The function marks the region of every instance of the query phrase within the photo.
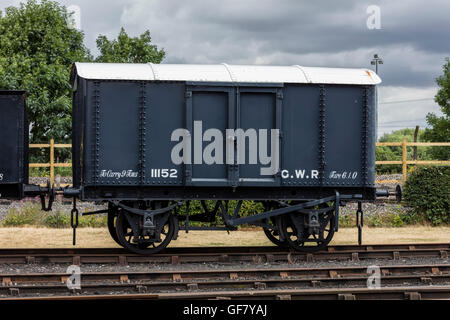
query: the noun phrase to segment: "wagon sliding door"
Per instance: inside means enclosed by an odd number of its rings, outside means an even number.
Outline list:
[[[206,86],[188,86],[186,93],[186,129],[191,133],[191,163],[185,164],[185,181],[186,185],[202,186],[214,185],[212,186],[227,186],[232,184],[232,174],[230,171],[232,166],[227,165],[225,156],[226,138],[226,129],[234,127],[233,116],[235,106],[234,95],[234,88],[230,87],[216,87],[204,85]]]
[[[281,161],[281,120],[282,94],[282,88],[265,88],[241,87],[239,90],[237,110],[237,128],[241,128],[245,134],[245,162],[239,164],[239,185],[243,186],[274,185],[280,185],[280,173],[279,168]],[[273,152],[278,153],[278,156],[271,153]],[[256,138],[256,142],[251,140]]]

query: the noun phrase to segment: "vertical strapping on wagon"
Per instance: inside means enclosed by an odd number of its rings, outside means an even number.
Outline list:
[[[362,159],[361,157],[362,163],[362,182],[363,186],[366,186],[368,182],[368,143],[369,131],[368,133],[369,127],[369,105],[368,98],[369,100],[368,86],[363,86],[363,96],[362,125],[362,139],[361,143]]]
[[[283,101],[284,99],[283,88],[279,88],[277,91],[276,114],[276,127],[279,131],[279,135],[278,139],[279,146],[278,150],[279,156],[278,162],[276,166],[276,170],[275,178],[277,185],[281,186],[282,184],[281,174],[281,170],[284,159],[283,154],[284,150],[283,146],[284,142],[283,140],[284,138],[283,121],[282,117],[283,113]]]
[[[234,155],[233,164],[231,165],[232,175],[230,181],[231,179],[231,185],[233,188],[238,187],[239,183],[240,169],[240,167],[237,160],[237,146],[235,143],[234,148]],[[235,118],[235,127],[233,128],[241,128],[241,94],[239,85],[235,85],[235,101],[236,105]]]
[[[18,122],[18,146],[17,144],[19,158],[18,156],[18,182],[23,183],[28,183],[28,181],[25,181],[24,162],[27,162],[27,158],[23,157],[25,151],[24,148],[24,137],[29,132],[24,130],[25,123],[25,112],[26,114],[25,105],[25,98],[23,103],[18,103],[19,106],[18,111],[18,119],[20,119]],[[19,100],[18,97],[13,97],[13,100]]]
[[[93,117],[94,119],[93,124],[94,138],[95,140],[93,144],[92,160],[94,171],[94,177],[93,181],[96,186],[99,181],[99,153],[100,133],[99,129],[100,97],[100,93],[99,89],[100,83],[99,81],[94,81],[94,106],[93,111],[94,115]]]
[[[22,181],[26,184],[30,183],[29,182],[29,128],[29,122],[27,112],[26,97],[26,93],[24,93],[23,96],[23,114],[24,124],[22,128],[23,134],[23,139],[20,144],[24,146],[21,150],[23,156],[21,161],[23,161],[23,168],[22,166],[23,174],[23,179]]]
[[[186,128],[191,134],[193,131],[193,88],[191,87],[187,87],[185,93],[185,107],[186,105],[185,112],[186,119],[185,126],[186,124]],[[193,162],[189,161],[186,164],[185,162],[183,166],[185,182],[183,182],[187,185],[192,185],[192,176],[193,168],[192,163]]]
[[[146,144],[146,106],[147,102],[146,95],[146,86],[145,82],[140,82],[140,92],[139,115],[139,158],[138,173],[139,185],[144,185],[146,154],[145,156]]]
[[[319,174],[320,184],[322,187],[324,182],[325,166],[325,86],[320,84],[320,94],[319,117]]]

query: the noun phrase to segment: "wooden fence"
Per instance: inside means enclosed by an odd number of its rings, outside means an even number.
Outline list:
[[[448,160],[444,161],[432,160],[421,161],[417,160],[407,160],[407,146],[417,146],[415,147],[424,146],[445,146],[450,147],[450,142],[408,142],[404,137],[402,142],[380,142],[376,143],[376,146],[402,146],[402,160],[394,161],[376,161],[376,165],[402,165],[402,180],[377,180],[376,183],[398,183],[406,181],[407,173],[407,165],[450,165],[450,161]]]
[[[400,183],[406,181],[407,169],[407,165],[450,165],[450,160],[444,161],[429,161],[407,160],[407,146],[445,146],[450,147],[450,142],[407,142],[405,137],[402,142],[381,142],[376,143],[376,146],[402,146],[402,160],[394,161],[376,161],[376,165],[402,165],[402,180],[377,180],[376,183]],[[56,148],[71,148],[72,144],[55,144],[53,139],[51,139],[49,144],[30,144],[30,148],[50,148],[50,158],[48,163],[30,163],[30,168],[50,168],[50,178],[51,184],[53,184],[55,175],[55,168],[60,167],[71,167],[72,163],[55,163],[54,150]]]
[[[30,163],[29,166],[31,168],[45,168],[49,167],[50,169],[50,180],[52,186],[54,182],[55,172],[55,168],[60,167],[72,167],[72,163],[55,163],[54,150],[56,148],[71,148],[73,144],[56,144],[54,143],[54,139],[51,139],[49,144],[30,144],[29,147],[32,148],[50,148],[50,154],[49,158],[50,158],[48,163]]]

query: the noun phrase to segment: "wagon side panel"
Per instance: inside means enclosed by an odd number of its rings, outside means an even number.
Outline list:
[[[4,92],[0,92],[0,144],[1,148],[0,159],[0,198],[23,198],[23,184],[28,182],[28,164],[28,142],[23,133],[28,134],[28,127],[25,112],[25,97],[24,92],[13,92],[8,91]]]
[[[323,107],[324,111],[323,142],[322,141],[324,153],[322,161],[324,169],[323,178],[323,184],[326,186],[349,187],[364,187],[373,183],[373,174],[369,174],[369,168],[373,159],[368,155],[372,152],[371,147],[371,141],[373,137],[371,120],[373,120],[370,114],[368,91],[365,87],[357,86],[325,86]]]
[[[318,177],[319,163],[319,120],[320,88],[315,85],[306,86],[302,85],[286,85],[283,103],[283,136],[282,140],[283,146],[282,169],[281,173],[282,179],[282,184],[286,186],[317,186],[321,183]]]
[[[145,115],[145,139],[144,143],[145,161],[144,173],[145,179],[144,184],[150,186],[169,185],[182,185],[184,173],[182,164],[177,164],[172,161],[172,149],[178,142],[172,141],[172,134],[176,130],[185,128],[185,85],[181,83],[148,82],[146,86]]]

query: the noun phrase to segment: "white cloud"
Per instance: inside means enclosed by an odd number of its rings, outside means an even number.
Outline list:
[[[427,125],[426,120],[426,116],[429,112],[441,115],[440,106],[433,101],[438,89],[437,87],[404,87],[382,86],[378,90],[378,99],[379,103],[378,112],[378,137],[391,131],[407,127],[413,128],[418,124],[423,130]],[[383,103],[385,102],[395,102],[397,103]],[[421,100],[419,101],[410,101],[412,100]],[[398,102],[399,101],[406,101],[404,102]]]

